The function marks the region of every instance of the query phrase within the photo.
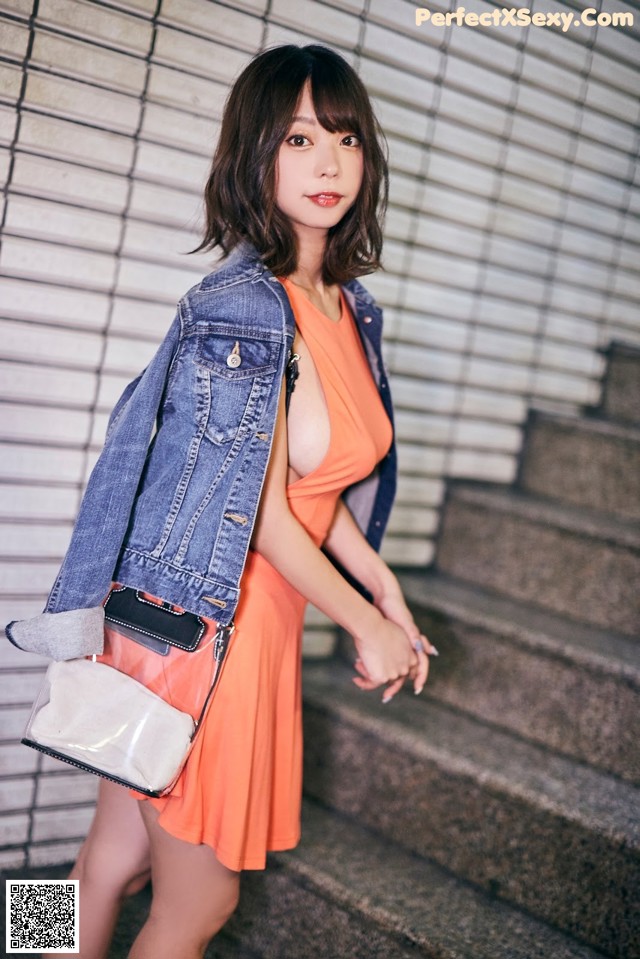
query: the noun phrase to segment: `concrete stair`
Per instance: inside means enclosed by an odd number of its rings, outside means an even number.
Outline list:
[[[351,671],[337,663],[307,669],[305,680],[306,793],[415,855],[435,862],[450,873],[576,937],[606,954],[631,959],[640,955],[637,927],[640,889],[640,789],[511,734],[489,726],[456,709],[406,694],[382,709],[376,697],[364,695],[351,684]],[[381,886],[385,884],[385,870],[371,864]],[[512,953],[493,951],[495,957]]]
[[[640,785],[640,644],[630,637],[578,623],[548,612],[488,592],[434,571],[426,575],[415,573],[402,575],[403,589],[421,629],[434,639],[442,656],[431,661],[428,693],[430,698],[465,711],[489,723]]]
[[[437,557],[438,568],[447,574],[516,600],[522,601],[592,625],[635,636],[640,629],[640,521],[623,520],[528,494],[518,489],[461,483],[451,485],[445,510]]]
[[[611,422],[601,419],[572,416],[555,416],[534,410],[529,419],[520,478],[520,486],[528,492],[576,506],[605,512],[621,518],[640,519],[640,427]]]
[[[603,384],[601,405],[598,409],[602,416],[618,421],[640,424],[640,379],[638,373],[640,365],[640,347],[626,343],[613,341],[605,352],[607,359],[607,364]]]
[[[524,959],[553,957],[557,959],[596,959],[600,954],[519,911],[485,894],[447,872],[431,860],[419,857],[392,841],[374,833],[361,824],[307,800],[303,812],[304,842],[294,853],[278,856],[264,876],[246,875],[242,906],[224,934],[255,950],[265,959],[343,959],[414,959],[419,956],[438,959],[493,959],[497,956]],[[259,917],[269,915],[269,923],[260,922]]]

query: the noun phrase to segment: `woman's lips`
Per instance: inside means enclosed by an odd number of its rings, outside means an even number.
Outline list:
[[[324,192],[313,195],[308,195],[308,198],[317,205],[324,207],[333,207],[342,199],[342,195],[337,193],[328,192]]]

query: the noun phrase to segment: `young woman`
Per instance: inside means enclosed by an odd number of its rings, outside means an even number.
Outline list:
[[[239,77],[228,98],[206,194],[207,226],[201,249],[221,249],[223,264],[181,299],[176,320],[151,365],[127,389],[112,414],[104,450],[88,488],[70,547],[44,617],[92,615],[113,579],[235,628],[221,680],[177,788],[162,799],[144,799],[113,783],[101,782],[95,819],[71,876],[80,880],[82,959],[105,958],[122,898],[153,879],[152,911],[131,950],[131,959],[197,959],[237,905],[240,870],[264,868],[266,851],[291,848],[298,842],[301,789],[301,640],[305,603],[311,601],[353,636],[357,652],[355,683],[364,691],[380,688],[386,703],[409,677],[417,694],[426,682],[431,645],[414,624],[396,579],[376,552],[390,511],[396,477],[389,392],[380,353],[381,311],[354,277],[378,267],[387,172],[377,127],[366,92],[354,71],[334,51],[316,45],[276,47],[256,57]],[[283,375],[292,350],[298,354],[299,375],[287,415]],[[157,412],[158,429],[149,448],[149,427]]]

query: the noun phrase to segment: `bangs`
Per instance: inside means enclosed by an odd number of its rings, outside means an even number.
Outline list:
[[[343,133],[350,132],[362,137],[363,130],[362,117],[366,116],[368,104],[362,102],[363,98],[360,89],[346,76],[333,65],[326,64],[318,58],[314,60],[309,76],[312,100],[317,118],[322,127],[332,133]]]

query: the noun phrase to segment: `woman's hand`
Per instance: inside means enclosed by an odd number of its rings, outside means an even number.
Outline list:
[[[417,677],[420,669],[420,657],[418,651],[412,647],[404,630],[389,619],[381,618],[375,631],[366,636],[354,636],[358,657],[354,666],[359,674],[353,681],[362,690],[372,690],[384,685],[386,686],[382,702],[388,702],[401,687],[408,677]]]
[[[427,679],[429,667],[428,654],[438,655],[437,649],[433,646],[425,635],[421,634],[405,601],[397,579],[391,573],[385,584],[385,591],[375,599],[375,605],[385,617],[385,623],[389,626],[396,625],[402,632],[403,648],[398,650],[396,646],[397,636],[390,635],[388,630],[375,636],[377,645],[384,645],[384,650],[378,650],[381,661],[390,667],[402,661],[402,652],[406,657],[407,647],[414,652],[413,659],[407,672],[398,671],[398,677],[387,686],[383,698],[383,702],[389,702],[402,686],[408,677],[412,680],[415,694],[421,693]],[[374,689],[379,685],[371,671],[371,655],[363,656],[360,647],[356,641],[359,655],[354,666],[360,675],[354,679],[354,683],[363,689]],[[400,659],[395,658],[396,653],[400,653]]]
[[[427,679],[429,668],[429,655],[438,655],[438,651],[425,634],[420,632],[407,605],[396,577],[392,575],[385,584],[385,591],[375,600],[375,604],[387,619],[397,624],[403,629],[409,640],[413,649],[417,652],[419,661],[415,674],[411,675],[414,685],[414,691],[416,695],[421,694]],[[388,689],[385,697],[386,701],[398,691],[401,684]]]

